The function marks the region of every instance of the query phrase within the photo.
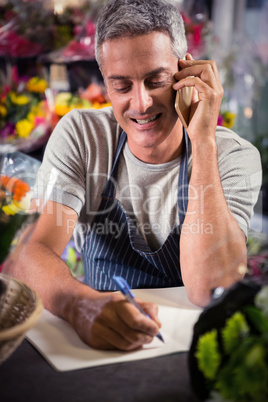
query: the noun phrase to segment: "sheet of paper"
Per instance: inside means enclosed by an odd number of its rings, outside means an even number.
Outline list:
[[[45,309],[40,319],[36,325],[27,334],[27,339],[33,344],[56,371],[66,371],[97,366],[124,362],[156,357],[182,351],[187,351],[190,347],[194,325],[202,310],[188,302],[185,290],[182,286],[181,288],[149,289],[143,289],[135,290],[136,297],[157,303],[159,307],[159,317],[162,324],[161,332],[165,341],[164,345],[157,337],[151,344],[147,345],[141,350],[131,352],[109,351],[101,351],[93,349],[86,345],[78,336],[69,323],[53,315]]]

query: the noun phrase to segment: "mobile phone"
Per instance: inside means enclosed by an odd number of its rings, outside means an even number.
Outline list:
[[[189,124],[190,118],[190,109],[192,98],[193,87],[185,87],[179,90],[178,90],[176,95],[175,102],[175,108],[178,115],[184,127],[187,128]]]

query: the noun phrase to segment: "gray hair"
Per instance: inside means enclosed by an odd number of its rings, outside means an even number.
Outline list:
[[[101,69],[101,46],[105,41],[123,37],[133,37],[138,35],[147,34],[156,31],[167,33],[171,39],[172,49],[176,57],[181,58],[185,56],[187,49],[187,44],[184,25],[182,17],[179,11],[176,7],[164,0],[110,0],[102,9],[97,22],[95,38],[95,57]]]

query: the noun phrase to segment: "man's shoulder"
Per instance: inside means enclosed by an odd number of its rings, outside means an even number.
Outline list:
[[[251,142],[229,129],[224,127],[218,126],[216,132],[216,138],[218,153],[218,160],[223,161],[229,155],[233,155],[234,158],[238,158],[237,152],[239,152],[239,159],[241,163],[247,164],[249,161],[254,162],[255,166],[260,165],[260,154],[258,150]]]
[[[75,134],[76,141],[85,143],[98,142],[102,142],[103,144],[108,141],[109,145],[115,141],[116,143],[121,130],[114,116],[112,107],[104,107],[100,109],[88,108],[90,109],[74,109],[68,113],[61,119],[56,128],[57,136],[61,134],[65,139],[70,138],[72,142]]]
[[[257,150],[253,144],[233,131],[225,127],[219,126],[217,126],[216,135],[216,140],[219,152],[220,153],[225,151],[229,151],[237,149],[243,150],[241,149],[253,150],[251,151]]]
[[[104,124],[108,124],[112,126],[116,126],[118,124],[115,118],[112,107],[108,106],[110,107],[105,107],[98,109],[93,108],[83,109],[74,109],[65,116],[65,118],[66,118],[78,121],[86,122],[89,124],[93,124],[95,123],[100,125]]]

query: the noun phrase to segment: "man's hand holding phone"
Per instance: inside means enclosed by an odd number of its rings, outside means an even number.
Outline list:
[[[176,110],[192,141],[197,137],[206,136],[212,133],[215,135],[219,112],[223,94],[223,89],[220,81],[216,63],[212,60],[194,60],[190,54],[186,54],[186,59],[179,60],[179,70],[175,75],[176,83],[172,86],[177,92],[175,104]]]

